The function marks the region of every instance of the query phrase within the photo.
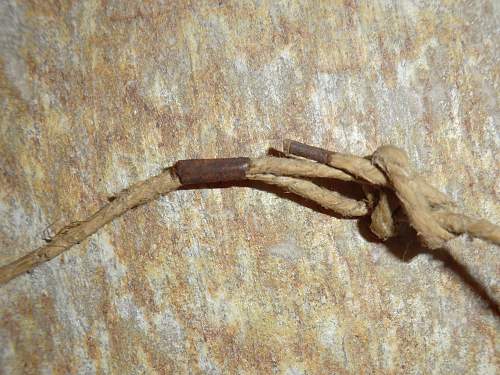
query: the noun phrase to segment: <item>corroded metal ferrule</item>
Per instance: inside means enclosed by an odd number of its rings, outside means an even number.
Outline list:
[[[285,140],[283,143],[283,149],[286,154],[290,154],[302,157],[319,162],[324,164],[328,163],[331,152],[327,150],[302,143],[291,140]]]
[[[176,174],[183,185],[200,184],[233,181],[244,180],[250,164],[250,158],[242,157],[236,158],[204,159],[196,159],[180,160],[173,166]]]

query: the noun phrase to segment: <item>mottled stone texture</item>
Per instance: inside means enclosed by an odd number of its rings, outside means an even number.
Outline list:
[[[0,260],[3,264],[43,244],[43,233],[46,226],[85,218],[127,185],[152,175],[181,158],[261,155],[276,138],[288,137],[334,150],[365,155],[387,142],[404,148],[424,176],[459,201],[461,211],[500,222],[499,131],[499,1],[493,1],[263,1],[48,1],[0,1]],[[448,252],[462,256],[455,262],[446,251],[424,252],[409,238],[383,245],[366,235],[366,223],[340,219],[264,189],[236,188],[176,192],[130,212],[58,258],[0,288],[0,373],[5,374],[410,374],[495,374],[498,362],[499,249],[477,240],[455,239]]]

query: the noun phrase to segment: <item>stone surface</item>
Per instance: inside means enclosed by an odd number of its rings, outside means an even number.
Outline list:
[[[44,230],[88,216],[104,204],[109,196],[183,158],[261,155],[274,140],[287,137],[335,150],[367,155],[386,142],[405,148],[421,173],[454,198],[463,212],[500,222],[499,131],[499,1],[280,1],[0,1],[0,264],[4,264],[43,244]],[[193,374],[495,374],[498,366],[498,249],[479,240],[453,239],[448,252],[458,255],[455,262],[446,252],[430,253],[417,248],[411,239],[386,245],[374,242],[356,221],[339,219],[263,189],[235,188],[177,192],[130,212],[58,258],[0,288],[0,374],[188,373]]]

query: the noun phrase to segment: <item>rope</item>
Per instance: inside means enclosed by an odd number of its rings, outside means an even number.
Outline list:
[[[243,180],[254,180],[277,186],[310,200],[344,217],[358,217],[370,215],[371,221],[370,229],[381,241],[398,235],[398,222],[407,221],[416,231],[422,243],[429,249],[441,248],[452,238],[465,234],[500,245],[500,227],[483,219],[477,220],[453,211],[454,203],[444,194],[433,187],[414,171],[405,152],[393,146],[383,146],[377,149],[370,158],[332,152],[286,139],[284,143],[284,153],[288,158],[275,157],[183,160],[164,170],[158,175],[133,185],[119,193],[114,199],[86,220],[76,222],[66,226],[51,238],[47,244],[0,268],[0,284],[4,284],[16,277],[54,258],[93,234],[103,226],[131,209],[185,186],[217,182]],[[311,181],[312,178],[327,178],[362,184],[365,199],[359,201],[322,187]]]

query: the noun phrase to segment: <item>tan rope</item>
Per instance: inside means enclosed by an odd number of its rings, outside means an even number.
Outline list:
[[[261,181],[284,188],[286,190],[308,199],[317,203],[321,206],[345,217],[356,217],[368,215],[368,208],[366,203],[362,201],[358,201],[344,196],[338,193],[321,187],[309,181],[291,177],[281,176],[277,176],[270,174],[256,174],[254,175],[247,175],[248,179]]]
[[[168,168],[160,174],[149,179],[138,183],[123,191],[109,203],[85,221],[78,222],[65,227],[54,236],[48,244],[0,268],[0,284],[5,283],[14,278],[59,255],[66,250],[90,236],[106,224],[133,208],[155,199],[160,195],[165,194],[174,190],[181,186],[178,179]]]
[[[328,165],[350,173],[357,178],[360,182],[365,181],[376,186],[390,186],[387,176],[369,160],[353,155],[335,153],[331,153],[328,161]],[[418,185],[422,193],[432,206],[449,206],[451,203],[448,197],[430,185],[418,176],[414,176],[414,179]]]
[[[351,182],[356,180],[353,176],[340,170],[312,161],[300,159],[291,159],[272,157],[264,157],[251,160],[247,174],[249,175],[258,174],[268,174],[299,177],[320,178],[331,178]]]
[[[166,169],[158,175],[138,183],[123,191],[113,200],[86,220],[68,225],[56,234],[49,243],[7,265],[0,267],[0,285],[55,257],[90,236],[102,227],[127,211],[186,185],[242,179],[254,180],[277,186],[315,202],[323,207],[343,216],[357,217],[371,215],[371,231],[381,239],[385,240],[398,234],[398,217],[403,212],[425,245],[432,250],[441,247],[449,240],[458,235],[466,234],[500,245],[500,227],[482,219],[477,220],[452,211],[454,205],[448,197],[430,185],[414,172],[405,152],[393,146],[383,146],[376,150],[371,159],[345,154],[335,153],[294,142],[304,149],[296,155],[292,152],[291,141],[286,141],[284,151],[290,158],[265,157],[252,159],[244,158],[180,161],[173,167]],[[309,178],[329,178],[362,184],[367,199],[358,201],[322,187],[309,180]],[[312,150],[313,161],[302,158],[307,154],[304,150]]]

